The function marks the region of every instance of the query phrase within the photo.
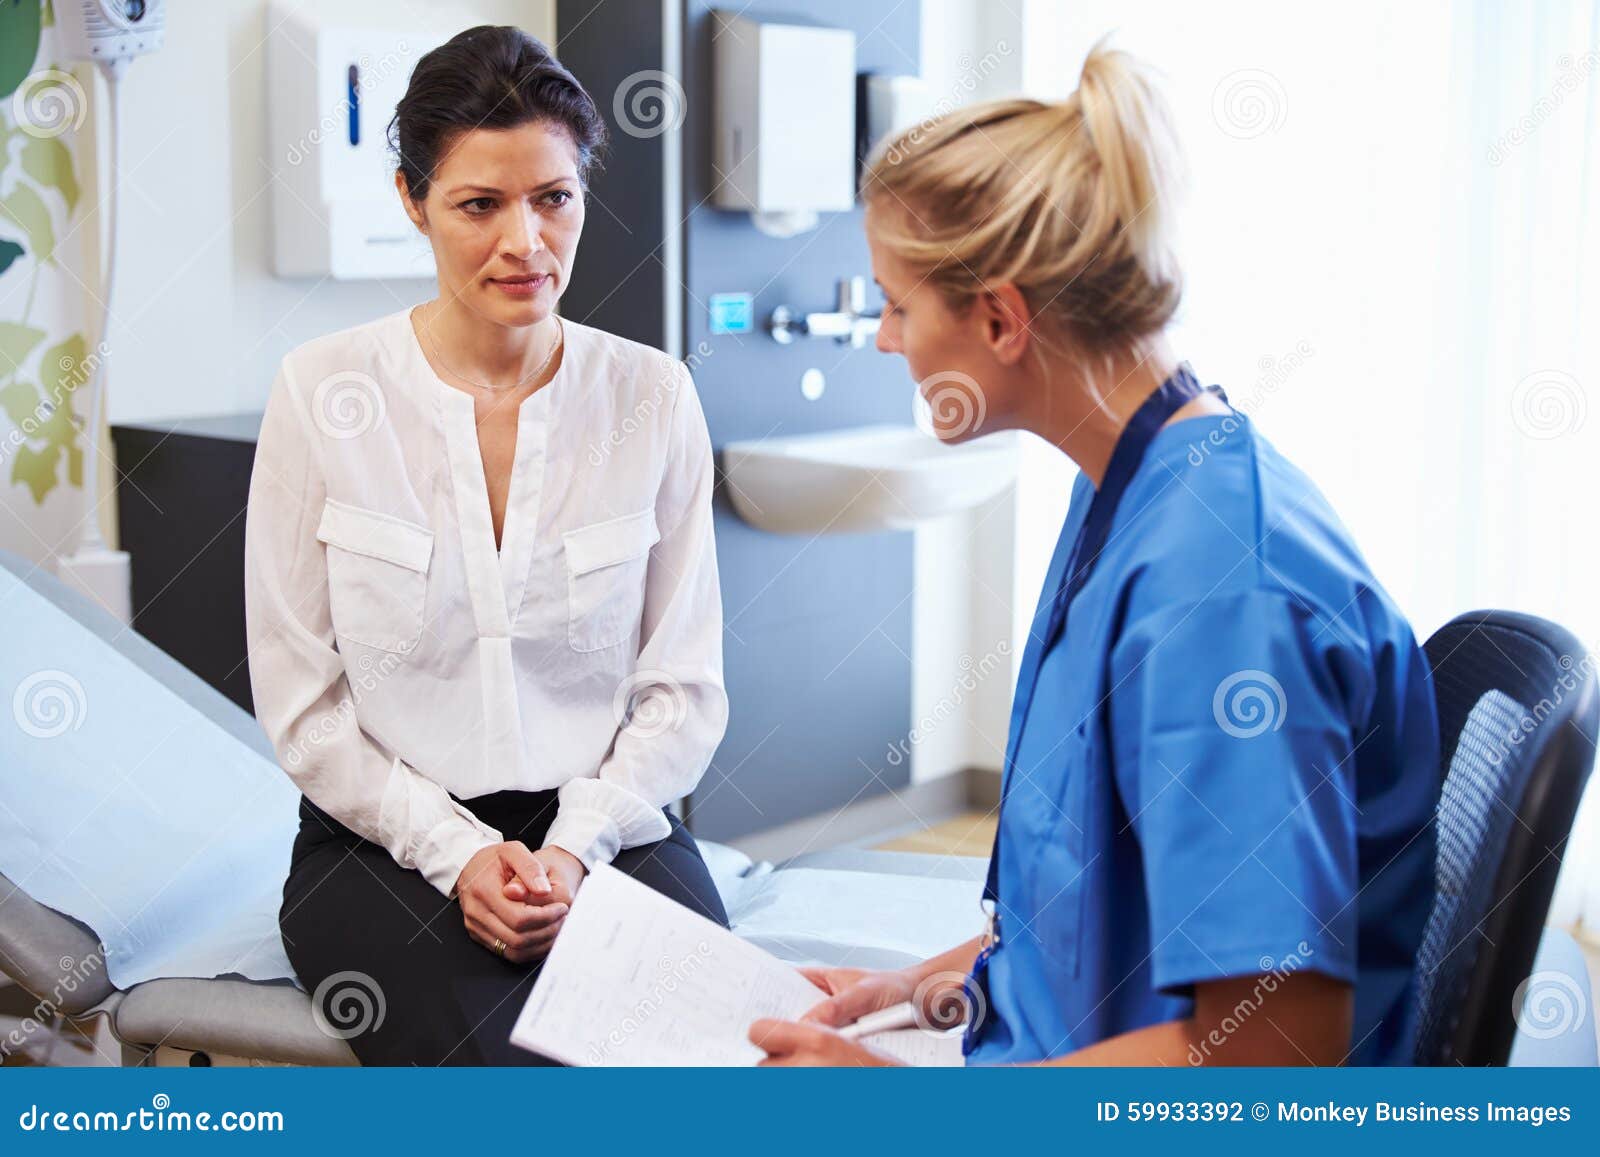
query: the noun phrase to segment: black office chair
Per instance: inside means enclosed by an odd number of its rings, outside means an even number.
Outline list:
[[[1452,619],[1423,645],[1433,672],[1440,727],[1443,786],[1438,813],[1437,895],[1418,960],[1420,1016],[1415,1062],[1420,1065],[1505,1065],[1516,1033],[1514,995],[1532,969],[1574,815],[1594,761],[1600,702],[1594,661],[1576,637],[1557,625],[1531,616],[1501,611],[1476,611]]]

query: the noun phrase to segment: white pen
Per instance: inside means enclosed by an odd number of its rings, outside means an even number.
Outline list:
[[[877,1032],[902,1029],[914,1026],[917,1022],[915,1011],[911,1003],[903,1002],[867,1015],[837,1030],[845,1039],[852,1040]]]

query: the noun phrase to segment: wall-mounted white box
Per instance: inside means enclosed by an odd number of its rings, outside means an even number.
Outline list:
[[[720,10],[713,13],[714,106],[714,205],[719,208],[763,213],[849,211],[855,204],[855,35],[851,30],[769,22]]]
[[[274,274],[284,277],[330,277],[335,279],[432,278],[436,275],[430,246],[407,217],[395,189],[386,129],[418,59],[443,40],[416,27],[354,24],[321,6],[274,0],[267,13],[268,155],[275,177],[272,192],[272,258]]]
[[[886,138],[893,136],[919,123],[930,121],[937,115],[938,110],[926,83],[919,76],[875,74],[863,77],[858,97],[864,101],[864,127],[863,154],[867,155]]]

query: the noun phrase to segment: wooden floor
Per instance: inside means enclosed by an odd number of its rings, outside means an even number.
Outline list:
[[[1588,940],[1580,942],[1585,955],[1591,982],[1591,994],[1597,1004],[1600,1004],[1600,945]],[[1596,1008],[1591,1011],[1595,1021],[1597,1038],[1600,1038],[1600,1008]]]
[[[0,1048],[0,1067],[39,1067],[51,1056],[56,1066],[117,1066],[120,1062],[120,1047],[111,1035],[104,1016],[94,1017],[86,1026],[59,1021],[60,1039],[56,1038],[34,1018],[39,1002],[17,986],[7,983],[0,985],[0,1038],[4,1039],[5,1048]]]
[[[875,845],[876,849],[881,850],[985,857],[989,855],[994,838],[996,823],[993,813],[972,812]]]

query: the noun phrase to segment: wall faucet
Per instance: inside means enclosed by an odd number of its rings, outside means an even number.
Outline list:
[[[787,306],[781,305],[773,310],[767,326],[772,337],[781,344],[791,344],[797,336],[833,337],[838,343],[860,348],[877,332],[881,319],[879,313],[865,313],[866,279],[856,276],[838,281],[838,306],[833,312],[812,312],[799,316]]]

